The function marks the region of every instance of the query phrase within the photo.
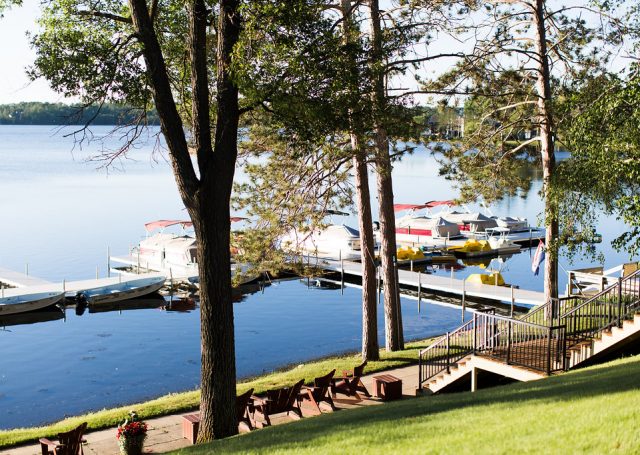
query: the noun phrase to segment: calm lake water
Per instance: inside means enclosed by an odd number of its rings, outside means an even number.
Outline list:
[[[113,254],[124,253],[144,236],[143,223],[156,219],[186,217],[168,163],[162,153],[152,153],[155,132],[150,133],[149,142],[107,171],[86,159],[99,153],[102,145],[95,143],[81,149],[73,148],[73,139],[48,126],[0,126],[0,267],[23,271],[51,281],[89,278],[106,275],[107,249]],[[78,315],[69,308],[64,319],[0,328],[0,428],[36,425],[60,419],[65,416],[156,397],[162,394],[196,388],[199,382],[200,356],[198,311],[174,312],[154,308]],[[359,350],[361,328],[360,290],[348,288],[344,291],[309,289],[298,279],[274,284],[235,303],[237,369],[241,378],[332,353]],[[394,167],[395,202],[415,203],[456,197],[449,183],[437,176],[437,165],[423,148]],[[460,324],[460,310],[425,304],[418,314],[416,301],[402,300],[406,339],[427,337],[455,328]],[[542,276],[534,277],[530,270],[530,253],[526,251],[500,264],[506,281],[528,289],[542,290]],[[527,216],[533,222],[543,207],[537,194],[541,182],[536,182],[526,198],[510,198],[493,207],[495,215]],[[598,247],[607,254],[607,268],[628,260],[628,255],[611,250],[608,242],[625,229],[617,220],[602,219],[599,227],[605,241]],[[116,139],[106,137],[109,127],[94,127],[95,137],[105,137],[106,147],[116,147]],[[468,267],[455,273],[461,277],[478,271],[477,267]],[[357,227],[355,216],[333,219]],[[585,260],[576,262],[572,267],[591,263]],[[562,273],[562,288],[567,280]]]

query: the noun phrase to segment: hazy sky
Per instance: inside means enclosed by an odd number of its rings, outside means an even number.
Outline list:
[[[46,82],[42,81],[30,82],[25,72],[25,68],[31,64],[35,57],[35,53],[30,47],[26,32],[36,30],[35,20],[38,14],[39,0],[25,0],[23,6],[14,8],[6,12],[4,18],[0,19],[0,73],[0,104],[13,103],[23,101],[63,101],[62,97],[51,90]]]

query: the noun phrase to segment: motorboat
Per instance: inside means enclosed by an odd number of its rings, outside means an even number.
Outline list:
[[[194,226],[191,221],[183,220],[158,220],[144,224],[147,235],[139,244],[131,249],[127,257],[111,257],[111,261],[127,265],[126,269],[115,269],[119,273],[136,274],[150,272],[158,272],[164,274],[168,279],[180,281],[188,281],[197,284],[199,275],[197,258],[198,248],[198,241],[192,233],[186,231]],[[245,265],[236,263],[232,258],[231,271],[233,275],[245,273],[249,268]],[[180,226],[180,233],[165,232],[166,228]],[[233,217],[230,222],[237,222],[245,219],[240,217]],[[242,282],[250,281],[255,278],[247,276]]]
[[[166,276],[156,276],[158,277],[143,278],[123,281],[119,283],[96,287],[83,290],[77,293],[76,300],[87,304],[90,308],[95,305],[108,304],[110,305],[122,301],[132,299],[154,293],[161,289],[164,285],[166,280]]]
[[[285,251],[299,253],[316,256],[320,258],[352,260],[361,260],[361,251],[360,234],[358,230],[343,224],[331,224],[323,228],[312,229],[308,231],[292,229],[280,238],[280,247]]]
[[[459,227],[454,223],[448,221],[442,217],[438,216],[432,216],[425,214],[418,214],[422,210],[431,208],[428,204],[394,204],[394,209],[395,213],[407,211],[406,215],[396,219],[395,223],[396,227],[396,237],[398,242],[421,244],[425,244],[434,239],[452,239],[461,237],[461,233]]]
[[[509,239],[509,235],[512,231],[506,227],[497,227],[493,228],[487,228],[485,232],[487,237],[487,240],[492,249],[496,250],[500,254],[510,254],[520,252],[521,248],[520,246]]]
[[[0,297],[0,316],[15,314],[36,310],[54,305],[64,298],[65,293],[61,291],[54,291],[48,292],[25,293],[3,297]]]

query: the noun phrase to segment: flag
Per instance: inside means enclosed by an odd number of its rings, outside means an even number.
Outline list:
[[[537,276],[539,271],[540,264],[545,260],[545,253],[544,244],[541,239],[537,248],[533,258],[532,263],[531,269],[535,276]]]

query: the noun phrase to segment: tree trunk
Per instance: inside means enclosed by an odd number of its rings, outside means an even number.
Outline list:
[[[555,196],[551,190],[552,179],[555,168],[554,141],[553,132],[553,115],[550,108],[551,92],[551,80],[546,39],[544,0],[536,0],[535,8],[536,48],[539,63],[536,87],[538,98],[537,106],[538,110],[543,176],[543,190],[545,197],[545,238],[546,258],[544,270],[544,288],[545,302],[549,302],[558,297],[558,247],[557,242],[559,230],[558,219],[558,208]]]
[[[237,131],[239,119],[238,91],[229,74],[232,50],[239,37],[240,25],[237,0],[221,0],[218,28],[217,69],[217,91],[215,149],[211,143],[206,41],[207,11],[204,0],[193,0],[189,6],[191,77],[193,92],[193,132],[197,150],[200,179],[196,175],[188,150],[182,122],[176,108],[166,66],[145,0],[129,0],[133,23],[140,40],[151,87],[163,134],[166,140],[174,173],[180,194],[193,222],[199,246],[198,257],[200,281],[201,337],[202,368],[201,373],[201,419],[198,438],[200,442],[237,434],[237,419],[235,407],[236,385],[233,308],[231,294],[230,257],[230,212],[229,205],[237,154]]]
[[[386,131],[382,123],[384,114],[385,97],[384,74],[379,68],[382,64],[382,42],[380,14],[378,0],[370,0],[370,30],[372,46],[371,63],[374,91],[372,96],[374,116],[376,166],[381,232],[381,248],[380,253],[384,286],[384,298],[386,349],[392,351],[403,349],[404,345],[399,292],[395,267],[396,248],[395,217],[393,205],[392,167],[389,152],[389,145]]]
[[[379,360],[379,351],[377,326],[376,277],[376,270],[374,254],[374,239],[370,200],[370,195],[366,159],[365,153],[361,150],[357,136],[351,134],[351,140],[353,149],[355,154],[353,160],[355,175],[356,198],[359,217],[359,226],[362,255],[362,306],[363,310],[362,321],[363,326],[362,335],[362,360]]]
[[[367,167],[367,158],[366,153],[362,148],[358,136],[358,128],[354,127],[355,119],[350,111],[349,124],[351,144],[354,155],[353,164],[355,175],[356,200],[359,217],[359,227],[362,256],[362,306],[363,310],[362,317],[362,360],[379,360],[379,349],[377,327],[376,268],[374,254],[374,238]],[[341,0],[341,10],[343,17],[342,29],[344,43],[349,45],[352,29],[352,0]],[[351,60],[353,71],[358,71],[355,61]]]

